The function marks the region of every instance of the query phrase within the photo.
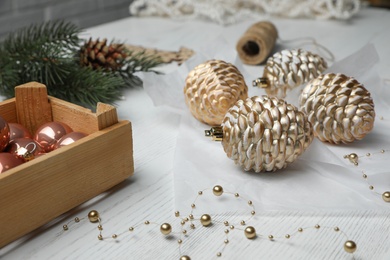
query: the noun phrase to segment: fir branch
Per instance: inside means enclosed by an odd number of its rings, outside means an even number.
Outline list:
[[[162,60],[158,56],[152,55],[146,55],[145,52],[139,52],[135,53],[131,51],[126,51],[127,57],[122,68],[119,71],[120,76],[122,77],[126,84],[126,87],[139,86],[142,84],[142,80],[134,73],[141,72],[152,72],[158,74],[162,73],[153,69],[163,64]]]
[[[55,96],[59,96],[73,103],[87,106],[91,108],[95,107],[98,102],[108,103],[113,104],[121,95],[121,89],[123,88],[124,82],[122,78],[110,73],[106,73],[101,70],[95,70],[86,67],[82,68],[73,65],[74,69],[71,74],[72,76],[66,78],[66,81],[62,84],[58,84],[54,87],[48,90],[49,94]]]
[[[82,31],[70,22],[56,21],[29,26],[10,34],[0,45],[0,92],[7,97],[13,96],[15,86],[31,81],[37,81],[46,85],[50,95],[75,103],[88,106],[92,108],[99,102],[112,103],[121,97],[121,91],[126,87],[138,85],[142,82],[134,73],[141,71],[154,71],[153,68],[161,63],[158,59],[144,55],[140,53],[128,56],[118,71],[107,71],[80,66],[80,40],[78,34]]]

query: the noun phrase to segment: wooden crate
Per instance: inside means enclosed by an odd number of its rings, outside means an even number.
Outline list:
[[[80,131],[89,135],[74,143],[51,152],[0,174],[0,248],[82,203],[105,191],[124,180],[133,174],[132,128],[130,121],[118,121],[116,110],[113,106],[101,103],[97,105],[96,113],[92,113],[90,110],[56,98],[48,96],[45,85],[34,82],[15,87],[15,97],[0,103],[0,115],[8,122],[16,122],[26,126],[33,134],[40,125],[47,122],[56,121],[68,124],[75,131]]]

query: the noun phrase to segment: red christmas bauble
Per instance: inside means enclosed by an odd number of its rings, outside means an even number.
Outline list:
[[[70,144],[86,136],[86,134],[81,132],[71,132],[71,133],[64,135],[56,144],[54,149],[58,149],[59,148]]]
[[[7,146],[9,142],[10,138],[10,131],[8,123],[1,117],[0,118],[0,152],[4,150]]]
[[[0,173],[2,173],[6,171],[23,163],[24,161],[11,153],[1,152],[0,155]]]
[[[44,152],[43,148],[34,140],[30,138],[17,138],[10,142],[10,143],[7,149],[7,152],[11,153],[21,158],[25,161],[29,161],[33,159],[38,155]]]
[[[23,125],[16,123],[8,123],[10,131],[10,141],[11,141],[17,138],[33,138],[31,134]]]
[[[64,123],[60,122],[50,122],[45,124],[38,128],[35,134],[34,138],[44,150],[45,152],[49,152],[53,150],[56,144],[60,138],[69,133],[73,131],[69,126]]]

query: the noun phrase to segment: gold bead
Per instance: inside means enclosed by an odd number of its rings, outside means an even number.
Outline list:
[[[74,220],[76,223],[80,222],[80,219],[77,217],[76,216]]]
[[[226,239],[224,241],[225,244],[229,243],[229,241],[230,240]]]
[[[344,245],[344,250],[349,253],[354,253],[356,251],[357,247],[356,243],[354,241],[350,240],[349,240],[345,242]]]
[[[250,226],[246,227],[244,231],[245,235],[248,239],[254,239],[256,236],[256,231],[254,227],[253,226]]]
[[[230,225],[230,229],[233,230],[235,228],[234,225]]]
[[[338,232],[340,230],[339,227],[334,227],[334,231]]]
[[[145,225],[149,225],[150,223],[147,219],[144,223]]]
[[[191,260],[191,258],[189,256],[185,255],[184,255],[180,257],[180,260]]]
[[[98,225],[98,230],[101,230],[99,231],[103,230],[103,229],[102,225]]]
[[[203,214],[200,219],[201,224],[206,227],[207,225],[208,227],[211,223],[211,219],[210,215],[206,214]]]
[[[369,157],[372,155],[369,153],[367,153],[366,156]]]
[[[291,236],[288,234],[286,234],[285,237],[287,239],[289,239]]]
[[[213,194],[216,196],[221,196],[223,193],[223,187],[219,185],[217,185],[213,187]]]
[[[189,220],[188,216],[187,218],[186,216],[184,219],[185,222],[188,222]]]
[[[90,222],[94,223],[99,221],[99,215],[98,211],[94,210],[93,210],[88,213],[88,217]]]
[[[384,151],[383,149],[379,152],[384,153],[385,153],[385,149]]]
[[[199,191],[198,194],[199,195],[203,195],[203,191]]]
[[[183,219],[180,223],[181,225],[185,225],[185,221]]]
[[[248,202],[249,205],[252,205],[252,201],[250,199]]]
[[[131,227],[129,229],[130,232],[134,231],[134,229],[135,228]]]
[[[103,236],[100,234],[99,233],[98,238],[99,240],[103,240]]]
[[[114,233],[112,236],[113,239],[116,239],[117,237],[116,233],[115,235]]]
[[[221,251],[220,253],[219,251],[217,254],[217,257],[221,257],[222,255]]]
[[[193,229],[195,229],[195,225],[194,224],[190,224],[190,228]]]
[[[235,193],[235,195],[234,193],[235,197],[239,197],[239,193]]]
[[[385,202],[390,202],[390,191],[387,191],[383,193],[382,196],[382,197]]]
[[[171,225],[168,223],[163,223],[160,227],[160,232],[164,235],[169,235],[171,233],[172,229]]]
[[[365,179],[368,177],[366,176],[368,175],[364,174],[361,176]]]
[[[371,184],[369,187],[370,190],[373,190],[374,188]]]
[[[183,240],[179,239],[176,241],[180,244],[183,242],[181,241]]]
[[[319,229],[320,227],[319,223],[318,225],[317,223],[315,226],[316,229]]]
[[[182,232],[183,234],[187,234],[187,230],[184,229]]]
[[[298,228],[298,232],[303,232],[303,228]]]
[[[251,211],[251,215],[255,215],[256,212],[255,211]]]
[[[271,242],[274,238],[273,235],[269,235],[268,237],[270,241],[271,239]]]
[[[224,231],[227,235],[229,232],[229,230],[227,229]]]
[[[356,153],[352,153],[348,155],[348,158],[350,162],[357,166],[358,164],[358,155]]]
[[[175,211],[175,217],[179,217],[180,216],[180,212],[179,211]]]
[[[195,218],[194,217],[193,214],[190,214],[189,216],[189,220],[190,218],[191,220]]]
[[[195,208],[196,205],[195,204],[191,204],[191,207],[194,208]]]
[[[245,225],[246,224],[244,220],[243,219],[240,223],[241,225]]]
[[[66,231],[68,230],[68,226],[67,225],[63,225],[63,230]]]
[[[229,225],[229,222],[228,221],[224,221],[224,225],[227,226]]]

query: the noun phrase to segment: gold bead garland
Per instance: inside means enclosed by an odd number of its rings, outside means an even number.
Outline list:
[[[347,159],[356,166],[359,166],[359,158],[371,157],[372,155],[379,154],[384,154],[384,153],[389,151],[390,150],[385,150],[383,149],[378,152],[374,153],[367,153],[364,155],[357,155],[356,153],[352,153],[345,155],[344,154],[344,159]],[[382,193],[376,191],[374,186],[368,181],[368,176],[365,170],[362,170],[362,178],[367,182],[368,188],[376,194],[382,197],[383,201],[386,202],[390,202],[390,191],[385,191]]]
[[[171,224],[166,222],[162,224],[160,224],[146,220],[142,223],[130,227],[125,231],[118,233],[114,233],[110,236],[103,236],[103,227],[99,212],[95,210],[91,210],[86,217],[82,218],[77,217],[62,226],[64,232],[68,231],[70,223],[78,223],[88,218],[91,223],[98,223],[97,227],[99,232],[97,239],[102,241],[112,239],[117,240],[124,235],[133,232],[138,227],[144,225],[150,225],[159,226],[162,235],[167,236],[178,236],[176,241],[179,246],[179,260],[191,260],[190,256],[182,253],[181,248],[185,241],[189,235],[188,231],[197,229],[198,225],[195,225],[196,221],[199,221],[201,225],[206,228],[211,228],[212,223],[223,225],[227,227],[224,231],[225,236],[222,247],[215,255],[218,257],[222,257],[225,247],[231,242],[228,236],[231,231],[243,232],[245,236],[248,240],[255,240],[257,237],[262,238],[268,238],[269,241],[275,241],[281,239],[290,239],[307,229],[328,229],[342,234],[347,239],[343,246],[346,252],[352,254],[356,251],[357,247],[356,243],[353,241],[348,239],[346,234],[337,227],[320,226],[319,224],[309,227],[299,227],[296,232],[286,234],[282,236],[274,236],[274,234],[263,235],[257,232],[255,227],[247,224],[255,214],[255,209],[251,200],[247,200],[237,193],[233,193],[226,191],[220,185],[216,185],[211,189],[215,197],[230,195],[236,198],[247,202],[247,205],[252,209],[249,218],[241,221],[240,223],[244,228],[237,227],[227,220],[221,221],[214,219],[208,214],[203,214],[199,217],[194,216],[194,207],[191,206],[191,213],[185,217],[180,217],[180,212],[178,211],[174,212],[175,217],[181,219],[181,230],[174,232]],[[199,192],[192,205],[196,203],[198,198],[203,195],[208,189],[206,189]]]

